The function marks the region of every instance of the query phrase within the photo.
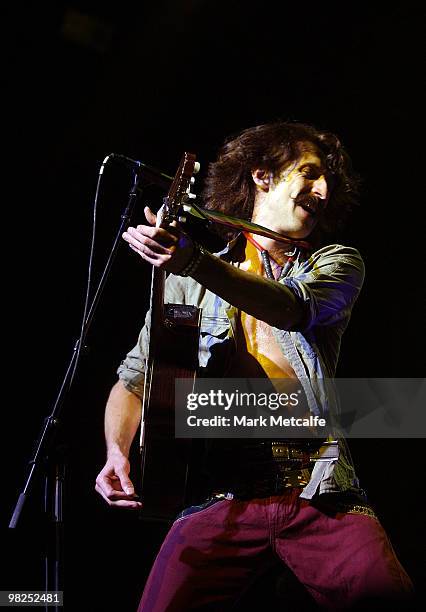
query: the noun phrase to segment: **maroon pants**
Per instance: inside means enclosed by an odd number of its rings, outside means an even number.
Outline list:
[[[210,504],[190,509],[190,513],[175,521],[160,550],[149,577],[139,607],[139,612],[185,612],[189,610],[215,609],[226,610],[258,575],[266,570],[274,560],[281,560],[290,568],[320,606],[330,610],[349,609],[365,602],[390,600],[397,610],[397,602],[408,600],[412,591],[411,581],[397,559],[387,536],[377,519],[362,514],[342,513],[331,516],[320,511],[308,502],[299,498],[300,489],[291,489],[283,495],[247,501],[221,499]]]

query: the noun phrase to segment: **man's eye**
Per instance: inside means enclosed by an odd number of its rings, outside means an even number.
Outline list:
[[[318,171],[308,167],[309,168],[304,168],[302,171],[302,175],[307,178],[314,179],[318,176]]]

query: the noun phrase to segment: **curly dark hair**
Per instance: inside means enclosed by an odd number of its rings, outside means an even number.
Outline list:
[[[278,178],[286,166],[300,157],[307,142],[315,145],[324,157],[325,165],[331,179],[331,194],[329,202],[319,223],[320,229],[328,235],[336,235],[343,229],[354,206],[358,204],[359,176],[353,171],[351,161],[337,136],[332,133],[318,130],[314,127],[303,123],[280,121],[249,128],[226,140],[219,152],[217,160],[209,165],[202,198],[206,208],[220,211],[247,220],[251,219],[255,199],[256,189],[251,173],[254,169],[262,169],[272,173],[273,177]],[[228,229],[225,234],[228,239],[234,234]]]

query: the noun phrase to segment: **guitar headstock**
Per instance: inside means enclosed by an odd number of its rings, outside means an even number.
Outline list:
[[[173,221],[179,219],[183,204],[185,199],[191,198],[195,198],[195,195],[190,193],[190,188],[194,181],[194,175],[199,171],[200,166],[196,159],[195,155],[190,153],[185,152],[182,157],[180,164],[176,173],[169,191],[165,198],[161,212],[161,225],[165,225],[169,224]]]

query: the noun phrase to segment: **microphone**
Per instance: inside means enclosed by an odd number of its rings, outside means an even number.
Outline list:
[[[105,165],[110,159],[120,161],[133,168],[136,166],[137,168],[142,169],[142,178],[146,178],[150,183],[158,185],[168,190],[174,178],[166,174],[154,167],[137,160],[131,158],[122,154],[112,153],[106,156],[102,164],[102,172]]]

